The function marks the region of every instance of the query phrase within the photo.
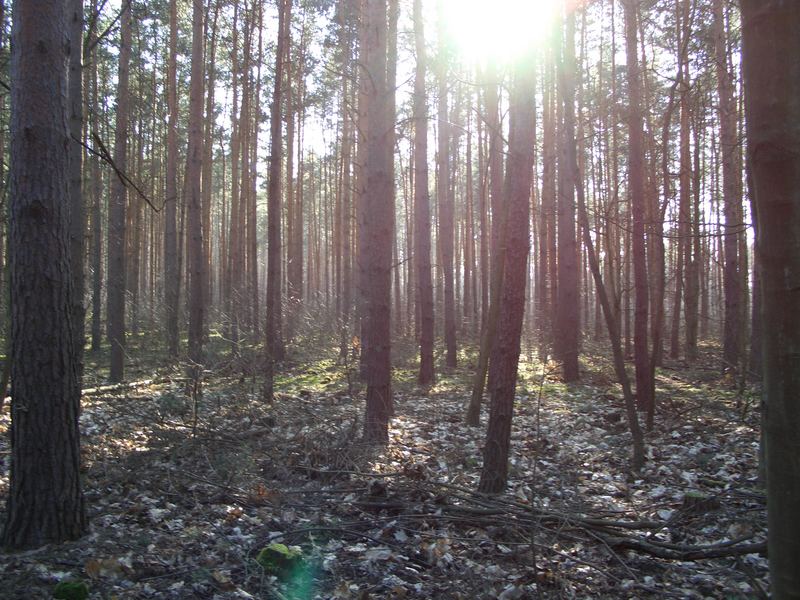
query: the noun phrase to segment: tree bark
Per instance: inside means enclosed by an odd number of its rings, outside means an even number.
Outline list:
[[[119,177],[114,176],[112,180],[108,222],[108,241],[107,312],[108,338],[111,346],[110,369],[110,381],[119,383],[124,377],[125,345],[126,264],[125,255],[127,186]],[[132,34],[132,13],[131,2],[124,2],[121,14],[120,37],[114,153],[113,158],[117,169],[124,173],[127,167],[127,151],[129,132],[129,74]]]
[[[626,37],[627,76],[629,91],[629,112],[628,116],[629,138],[629,190],[633,223],[632,244],[635,298],[634,317],[634,358],[636,374],[636,389],[638,406],[649,413],[654,410],[652,392],[652,375],[648,343],[648,286],[647,257],[645,241],[645,219],[646,211],[641,76],[637,51],[637,0],[623,0]]]
[[[517,377],[525,299],[525,285],[530,244],[529,233],[529,208],[532,179],[533,149],[535,138],[535,91],[532,65],[521,60],[517,67],[509,109],[510,121],[510,136],[504,202],[507,211],[504,260],[505,264],[498,319],[498,330],[492,347],[489,376],[491,403],[479,490],[484,493],[500,493],[506,488],[508,477],[508,459],[514,399]]]
[[[751,168],[758,229],[758,253],[760,260],[763,327],[763,354],[767,479],[768,543],[772,597],[780,600],[800,597],[800,571],[797,567],[800,544],[800,463],[797,458],[800,453],[800,324],[796,310],[800,302],[800,166],[800,93],[800,4],[786,0],[742,0],[743,59],[749,160]]]
[[[284,57],[290,38],[291,0],[281,0],[279,6],[278,42],[276,50],[276,62],[273,95],[270,117],[270,146],[268,194],[268,216],[267,235],[268,251],[266,317],[265,327],[266,341],[266,366],[265,381],[262,395],[265,400],[271,402],[274,395],[274,362],[277,360],[281,345],[279,338],[279,322],[281,318],[281,241],[280,234],[281,212],[281,173],[282,149],[281,128],[282,80],[284,76]]]
[[[434,380],[433,346],[434,340],[434,314],[431,266],[431,230],[427,148],[428,126],[427,104],[425,84],[426,58],[422,4],[421,0],[414,0],[413,16],[415,31],[416,65],[414,88],[414,237],[414,255],[417,287],[416,296],[420,317],[420,333],[419,337],[420,359],[418,381],[419,385],[431,385]]]
[[[367,350],[365,375],[367,384],[364,435],[365,441],[384,443],[388,440],[388,422],[391,409],[391,372],[390,349],[391,325],[390,305],[391,281],[391,259],[394,212],[391,189],[393,183],[390,179],[393,150],[390,142],[393,137],[394,117],[391,113],[389,95],[395,93],[387,87],[387,0],[367,0],[364,5],[362,34],[363,65],[366,88],[365,120],[366,124],[363,206],[361,211],[363,232],[363,278],[360,283],[365,300],[364,345]]]
[[[194,374],[203,362],[203,351],[206,290],[206,276],[202,221],[202,191],[201,186],[203,155],[204,61],[204,39],[203,32],[204,8],[202,0],[193,0],[192,25],[192,48],[189,111],[189,133],[187,155],[187,183],[188,188],[187,223],[189,276],[189,308],[188,355]]]
[[[575,65],[574,36],[574,16],[571,12],[566,18],[566,31],[562,42],[561,59],[558,63],[558,85],[563,107],[563,124],[559,137],[560,152],[559,163],[557,217],[558,233],[558,275],[557,298],[555,309],[554,354],[561,363],[564,381],[573,382],[579,379],[580,308],[579,287],[580,272],[575,227],[576,222],[575,207],[575,178],[578,174],[568,166],[574,162],[570,155],[575,153],[575,88],[567,82],[574,81]]]
[[[743,235],[741,169],[738,158],[739,146],[737,131],[737,113],[733,78],[728,67],[723,6],[722,0],[713,0],[714,61],[716,67],[720,132],[719,149],[721,154],[723,185],[723,209],[725,218],[724,237],[724,312],[723,335],[723,370],[737,373],[740,367],[742,339],[744,332],[744,290],[741,284],[742,266],[739,254],[740,235]]]
[[[80,399],[78,363],[73,335],[69,239],[70,211],[69,163],[71,142],[67,121],[67,5],[61,0],[35,2],[16,0],[13,6],[11,69],[11,139],[9,257],[11,300],[11,374],[13,381],[11,440],[11,478],[2,543],[9,549],[29,548],[76,539],[84,533],[87,523],[80,483],[80,455],[78,418]]]

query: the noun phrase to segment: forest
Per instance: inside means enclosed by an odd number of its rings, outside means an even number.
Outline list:
[[[783,0],[0,0],[0,597],[11,599],[263,598],[267,599],[800,598],[800,219],[800,1]]]

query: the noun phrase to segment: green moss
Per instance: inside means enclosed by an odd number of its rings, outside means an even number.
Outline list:
[[[53,592],[53,598],[61,600],[84,600],[88,597],[89,591],[87,584],[81,580],[65,580],[56,585]]]
[[[284,544],[278,543],[273,543],[268,546],[263,548],[256,557],[256,562],[268,573],[284,578],[291,577],[294,571],[301,566],[302,560],[302,555],[300,551],[291,549]]]

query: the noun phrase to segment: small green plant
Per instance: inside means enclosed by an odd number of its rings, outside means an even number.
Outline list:
[[[59,582],[55,587],[53,594],[53,598],[60,600],[84,600],[88,597],[89,591],[88,585],[83,581],[78,579],[76,580],[67,580]]]

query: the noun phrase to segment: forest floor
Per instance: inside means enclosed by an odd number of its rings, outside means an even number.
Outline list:
[[[78,578],[88,583],[91,598],[331,598],[339,599],[396,598],[767,598],[765,498],[757,483],[758,418],[754,394],[720,378],[716,354],[709,348],[695,365],[669,361],[658,372],[658,407],[654,429],[646,434],[648,462],[640,474],[629,471],[630,439],[612,366],[588,348],[579,385],[560,383],[555,367],[524,356],[513,427],[509,490],[493,497],[476,494],[485,431],[462,423],[475,356],[461,356],[463,368],[441,374],[435,386],[421,391],[414,383],[413,347],[399,351],[395,373],[395,411],[387,447],[361,445],[363,394],[353,385],[353,371],[320,349],[316,356],[293,356],[283,366],[273,405],[260,401],[260,380],[238,374],[240,365],[219,363],[202,384],[202,397],[196,397],[180,369],[155,368],[160,359],[133,363],[128,386],[102,386],[102,365],[88,363],[80,421],[90,533],[79,541],[23,553],[0,553],[0,598],[50,598],[58,581]],[[10,417],[7,402],[0,416],[0,497],[5,498],[8,484]],[[261,549],[279,543],[300,552],[262,566],[256,559]],[[310,347],[325,348],[323,340],[310,340]]]

